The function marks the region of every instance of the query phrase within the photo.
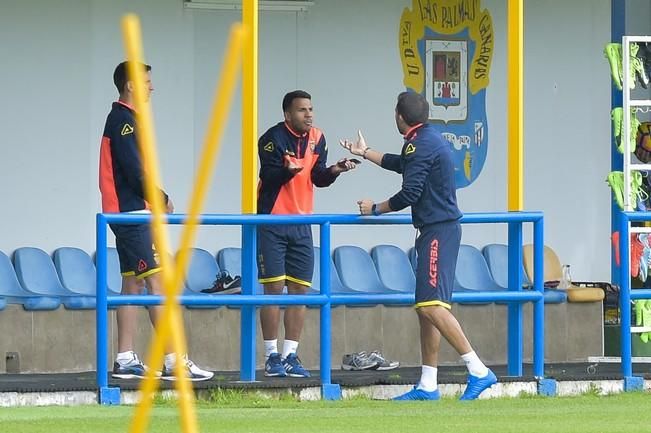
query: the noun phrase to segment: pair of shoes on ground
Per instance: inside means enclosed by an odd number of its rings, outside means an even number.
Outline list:
[[[127,362],[121,362],[115,361],[113,368],[112,377],[122,379],[129,379],[144,378],[149,370],[133,351],[132,356]],[[200,368],[185,355],[182,358],[183,366],[189,380],[192,381],[202,381],[211,379],[214,375],[214,373]],[[173,381],[177,379],[173,368],[164,367],[161,372],[157,372],[154,374],[164,380]]]
[[[399,367],[400,363],[396,361],[387,360],[382,354],[381,352],[376,350],[368,353],[364,351],[346,354],[342,357],[341,369],[351,371],[372,370],[377,370],[382,371],[391,370]]]
[[[217,275],[212,287],[202,290],[201,289],[201,293],[212,294],[236,294],[241,293],[241,277],[239,276],[232,277],[227,271],[220,271]]]
[[[497,379],[494,373],[489,368],[487,376],[479,377],[469,374],[468,376],[466,388],[463,394],[461,395],[460,400],[476,400],[482,392],[497,383]],[[438,389],[430,392],[414,387],[413,389],[402,395],[393,398],[394,401],[434,401],[440,399],[440,393]]]
[[[304,368],[298,356],[294,353],[289,354],[286,358],[283,359],[280,353],[271,353],[265,363],[264,375],[268,377],[290,377],[307,378],[311,377],[309,371]]]
[[[629,46],[630,73],[629,88],[635,89],[636,78],[643,88],[647,88],[650,80],[648,75],[651,71],[651,51],[646,44],[631,43]],[[618,89],[622,91],[623,85],[623,76],[622,45],[619,43],[607,43],[604,49],[604,54],[609,63],[613,82]]]

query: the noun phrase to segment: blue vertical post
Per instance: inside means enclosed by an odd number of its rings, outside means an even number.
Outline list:
[[[626,0],[611,0],[611,42],[620,43],[625,33],[626,23]],[[614,131],[611,131],[612,142],[611,147],[611,170],[616,171],[621,171],[623,166],[623,155],[617,151],[617,147],[615,141]],[[611,109],[617,107],[622,107],[623,101],[623,92],[613,85],[611,87]],[[614,200],[611,200],[611,232],[618,230],[619,218],[620,209]],[[616,279],[620,276],[614,259],[614,252],[611,256],[611,274],[616,284],[622,284]],[[608,68],[608,62],[603,62],[604,68]]]
[[[320,309],[320,367],[321,381],[323,385],[331,383],[331,305],[329,301],[328,303],[322,305]],[[320,282],[321,294],[330,297],[331,292],[330,281],[330,262],[329,258],[330,250],[330,223],[323,223],[320,227],[320,255],[318,259],[320,262]]]
[[[320,255],[318,259],[320,262],[320,294],[328,297],[328,302],[320,307],[320,369],[322,392],[322,398],[326,400],[337,400],[341,399],[341,391],[339,385],[331,383],[331,341],[332,329],[330,294],[331,296],[330,273],[331,275],[330,262],[330,246],[331,227],[329,221],[320,225]]]
[[[523,350],[523,333],[522,304],[518,302],[509,302],[508,307],[508,347],[507,374],[511,376],[522,376]],[[508,223],[508,265],[509,273],[508,280],[509,290],[521,290],[522,280],[522,222]]]
[[[621,365],[624,378],[632,377],[631,340],[631,310],[630,287],[630,279],[628,273],[630,268],[628,219],[625,213],[620,213],[619,221],[620,225],[619,229],[620,235],[619,243],[620,249],[620,308],[621,321],[620,325],[621,337]]]
[[[544,328],[545,319],[544,318],[544,300],[542,296],[544,292],[544,220],[541,218],[533,223],[534,262],[534,289],[541,294],[541,298],[533,304],[533,319],[534,323],[533,328],[533,364],[534,376],[538,378],[544,377],[544,345],[545,341]]]
[[[98,387],[100,391],[108,386],[108,316],[107,293],[107,225],[105,217],[101,214],[97,214],[96,219],[96,354],[97,358],[96,363],[96,378]]]
[[[241,328],[240,351],[240,362],[241,366],[240,377],[240,381],[255,381],[256,328],[256,306],[244,305],[241,308]],[[256,226],[251,224],[242,225],[242,284],[243,295],[251,295],[255,294],[257,269],[256,258]]]

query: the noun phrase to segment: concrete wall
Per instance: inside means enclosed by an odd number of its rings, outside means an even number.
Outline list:
[[[48,312],[26,312],[17,306],[10,306],[0,314],[0,355],[4,356],[9,352],[19,352],[21,372],[75,372],[95,370],[95,324],[94,311],[69,311],[62,308]],[[400,361],[403,366],[420,366],[420,349],[417,317],[412,307],[378,307],[337,307],[332,310],[332,369],[339,369],[343,354],[361,351],[379,350],[389,358]],[[546,305],[545,348],[545,362],[585,361],[589,356],[603,355],[602,318],[601,303],[569,304]],[[183,310],[190,357],[204,368],[219,371],[238,371],[240,364],[240,315],[238,309],[221,308],[214,310]],[[493,365],[506,363],[506,306],[491,304],[478,306],[454,305],[453,310],[463,325],[474,348],[486,363]],[[309,309],[299,351],[306,368],[319,369],[319,314],[317,309]],[[151,337],[151,331],[146,312],[142,308],[134,347],[143,357],[147,352]],[[532,309],[526,306],[524,317],[524,337],[523,346],[525,363],[532,361]],[[458,354],[443,340],[440,355],[440,364],[456,364],[460,362]],[[115,321],[111,312],[110,329],[109,366],[116,347]],[[257,369],[263,368],[262,344],[257,344]],[[6,372],[6,363],[0,359],[0,373]],[[261,342],[261,336],[258,328],[257,342]]]

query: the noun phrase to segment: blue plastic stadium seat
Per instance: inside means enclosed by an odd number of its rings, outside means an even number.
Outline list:
[[[235,247],[227,247],[218,251],[217,256],[217,260],[219,268],[228,272],[233,276],[237,275],[242,276],[241,252],[241,248]],[[264,290],[261,284],[257,282],[257,264],[254,271],[255,273],[255,294],[264,294]],[[238,306],[227,306],[227,308],[236,309],[241,308]],[[244,293],[244,287],[242,287],[242,293]]]
[[[371,251],[371,256],[375,264],[378,275],[382,284],[389,289],[399,292],[411,293],[415,293],[416,282],[415,275],[408,257],[404,251],[395,245],[377,245]]]
[[[208,294],[201,293],[201,290],[208,289],[212,287],[220,269],[217,264],[215,257],[209,252],[203,249],[197,248],[191,248],[191,252],[190,261],[185,279],[185,287],[184,294],[189,295],[212,296]],[[186,308],[193,309],[213,309],[220,307],[217,305],[186,305]]]
[[[191,252],[190,261],[186,277],[186,286],[191,293],[198,294],[202,290],[211,288],[220,270],[214,256],[209,252],[203,249],[197,248],[191,248]]]
[[[459,251],[454,280],[454,287],[453,291],[458,292],[487,291],[498,291],[503,289],[496,284],[491,275],[485,260],[483,256],[479,250],[473,246],[461,244]],[[472,302],[467,304],[486,304],[490,302]]]
[[[494,280],[503,290],[507,290],[508,286],[508,246],[504,244],[489,244],[484,247],[482,251],[490,270],[492,276]],[[544,294],[544,302],[552,304],[563,303],[567,301],[567,295],[564,291],[552,289],[545,289]],[[523,286],[530,289],[532,285],[523,269],[522,268],[523,282]]]
[[[22,287],[31,292],[40,295],[55,297],[59,297],[66,308],[71,309],[91,309],[95,308],[95,297],[77,295],[61,285],[53,262],[49,255],[45,252],[37,248],[29,247],[23,247],[18,249],[14,253],[14,264],[17,277]]]
[[[95,267],[90,256],[84,251],[78,248],[72,247],[61,247],[54,251],[53,258],[55,266],[60,282],[66,289],[75,294],[85,296],[96,296],[96,274]]]
[[[115,295],[121,294],[122,278],[120,270],[119,257],[116,248],[110,247],[107,250],[107,280],[109,292]]]
[[[40,296],[24,289],[20,284],[17,278],[13,265],[7,256],[2,252],[0,252],[0,295],[9,303],[22,305],[24,309],[28,311],[47,310],[55,310],[60,306],[61,302],[58,297],[44,296]]]
[[[411,266],[415,273],[416,270],[417,264],[417,255],[415,247],[411,247],[408,252],[408,255]]]
[[[335,248],[334,253],[334,262],[344,287],[359,293],[373,293],[380,294],[399,293],[384,286],[380,280],[370,255],[360,247],[347,245]]]
[[[220,250],[217,255],[217,262],[220,269],[228,271],[233,276],[237,275],[242,276],[241,252],[241,248],[235,247],[228,247]],[[264,292],[261,284],[257,283],[257,265],[255,269],[256,294],[263,294]]]
[[[332,258],[329,254],[330,266],[330,290],[332,294],[355,293],[343,285],[339,276],[335,265]],[[312,291],[315,293],[320,293],[320,278],[321,274],[319,256],[320,258],[320,247],[314,246],[314,270],[312,282]]]
[[[358,293],[344,287],[338,274],[334,263],[330,254],[328,254],[330,263],[330,295]],[[321,277],[320,258],[320,247],[314,246],[314,269],[313,273],[312,286],[307,293],[320,294],[321,283],[320,279]],[[317,308],[321,307],[316,305],[315,306],[311,306],[308,308]],[[332,308],[336,308],[341,305],[337,304],[338,305],[332,305]]]

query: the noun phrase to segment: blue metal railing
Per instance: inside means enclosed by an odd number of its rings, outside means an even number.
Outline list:
[[[414,304],[414,294],[330,294],[330,225],[370,224],[375,225],[411,224],[411,216],[402,214],[385,215],[378,217],[361,217],[357,215],[303,215],[299,216],[253,215],[225,215],[203,214],[200,219],[200,225],[242,225],[242,294],[213,297],[198,295],[181,295],[178,300],[185,305],[224,305],[241,306],[241,366],[240,377],[242,381],[255,381],[256,307],[264,305],[314,305],[320,307],[320,371],[322,386],[331,385],[331,306],[338,305]],[[500,292],[453,293],[452,301],[457,303],[474,302],[508,302],[508,375],[522,376],[523,352],[523,302],[534,303],[533,326],[533,358],[534,376],[544,377],[544,311],[543,288],[543,216],[542,212],[510,212],[506,213],[466,213],[460,221],[464,224],[505,223],[509,225],[509,290]],[[320,226],[320,295],[255,295],[255,228],[262,224],[308,224]],[[108,296],[107,291],[107,224],[142,224],[151,222],[151,214],[98,214],[96,219],[97,263],[97,383],[100,391],[108,386],[108,307],[124,305],[158,305],[163,303],[162,296],[144,295],[128,295]],[[522,291],[522,223],[533,223],[534,257],[534,290]],[[183,224],[187,218],[184,214],[167,215],[167,224]]]
[[[620,265],[618,275],[618,282],[620,289],[620,301],[619,306],[621,318],[620,326],[621,336],[621,363],[622,373],[625,379],[633,377],[632,364],[631,313],[631,301],[641,299],[651,299],[651,289],[637,289],[631,292],[630,276],[629,272],[630,266],[630,239],[629,234],[631,230],[629,227],[629,222],[646,222],[651,221],[651,212],[620,212],[619,225],[620,239],[619,237],[620,260]]]

